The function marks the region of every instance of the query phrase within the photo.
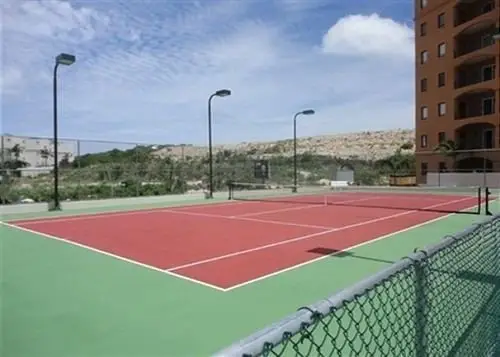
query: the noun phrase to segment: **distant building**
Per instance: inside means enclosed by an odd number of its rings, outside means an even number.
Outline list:
[[[2,135],[0,138],[0,158],[1,162],[14,159],[13,154],[11,150],[15,145],[19,145],[20,149],[20,154],[19,159],[28,163],[28,168],[36,168],[52,166],[54,162],[53,153],[53,144],[52,140],[47,138],[27,137],[7,135]],[[69,162],[72,162],[77,154],[78,150],[76,141],[65,141],[61,140],[58,144],[58,155],[59,162],[64,159],[67,158]]]
[[[415,7],[416,87],[416,111],[415,115],[416,137],[417,172],[418,182],[425,182],[427,172],[447,171],[453,168],[462,172],[483,171],[500,171],[500,101],[499,97],[500,79],[500,41],[495,41],[493,35],[497,33],[500,26],[500,0],[414,0]],[[446,144],[449,140],[453,141],[456,155],[437,155],[432,153],[441,142]]]

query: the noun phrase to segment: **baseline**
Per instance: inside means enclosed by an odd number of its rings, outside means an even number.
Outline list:
[[[220,287],[209,283],[172,272],[167,271],[154,266],[143,263],[124,257],[105,251],[83,244],[52,235],[37,231],[27,228],[0,221],[0,224],[10,228],[16,229],[46,238],[78,247],[122,261],[136,265],[141,267],[158,272],[187,281],[220,291],[224,292],[226,289]]]

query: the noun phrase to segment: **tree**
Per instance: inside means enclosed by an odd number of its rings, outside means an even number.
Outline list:
[[[69,153],[65,153],[63,156],[63,157],[59,163],[59,167],[63,169],[68,169],[72,166],[69,159],[70,159],[70,155]]]
[[[458,153],[459,148],[457,144],[452,140],[441,141],[434,149],[434,152],[438,152],[444,156],[450,158],[452,161],[452,167],[455,171],[456,167],[456,160]]]
[[[43,159],[43,166],[48,166],[48,159],[53,155],[47,147],[43,147],[45,148],[40,149],[39,153],[41,158]]]
[[[24,150],[24,148],[19,145],[21,144],[15,144],[12,148],[8,149],[9,153],[11,157],[13,156],[15,161],[20,161],[20,157],[22,153]]]
[[[407,142],[403,144],[402,144],[400,148],[400,149],[405,150],[409,150],[413,149],[414,145],[413,142]]]

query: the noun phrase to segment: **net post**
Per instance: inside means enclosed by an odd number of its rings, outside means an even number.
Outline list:
[[[482,192],[481,187],[478,187],[477,193],[478,199],[478,204],[477,213],[480,214],[481,214],[482,202]]]
[[[232,200],[233,198],[233,185],[231,180],[230,179],[227,183],[228,187],[228,200]]]
[[[491,216],[493,215],[491,211],[490,210],[490,198],[491,192],[489,188],[490,187],[485,187],[485,210],[486,215]]]

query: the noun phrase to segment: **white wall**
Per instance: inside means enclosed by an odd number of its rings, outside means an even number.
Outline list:
[[[477,187],[482,186],[480,187],[500,188],[500,173],[497,172],[493,173],[427,173],[427,185],[434,186],[457,186],[462,187],[466,186]]]
[[[0,149],[0,153],[7,155],[9,154],[9,149],[13,147],[17,144],[22,148],[20,159],[27,162],[31,167],[48,166],[53,165],[53,158],[50,157],[46,160],[41,157],[40,152],[42,149],[47,148],[52,154],[53,150],[52,140],[44,138],[19,137],[15,136],[5,135],[1,137]],[[77,143],[70,141],[59,141],[58,145],[59,157],[59,161],[63,159],[66,154],[68,154],[70,162],[74,160],[74,158],[77,154]],[[10,157],[4,156],[4,160]]]

